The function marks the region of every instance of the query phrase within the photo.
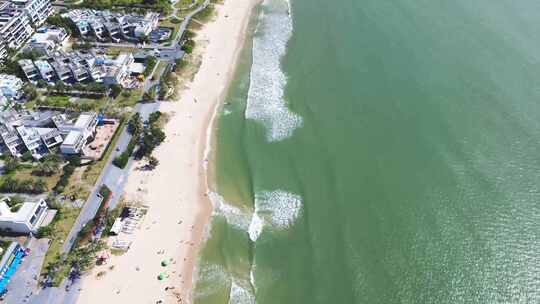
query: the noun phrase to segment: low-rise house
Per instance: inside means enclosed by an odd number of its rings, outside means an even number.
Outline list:
[[[59,127],[59,131],[67,135],[60,147],[61,152],[65,154],[84,154],[83,147],[94,138],[98,121],[98,117],[96,113],[92,112],[86,112],[81,114],[73,124],[64,124]]]
[[[27,59],[23,59],[18,61],[18,63],[21,69],[22,70],[29,81],[34,83],[38,80],[40,79],[40,75],[39,71],[35,65],[34,64],[32,60]]]
[[[37,232],[43,221],[48,210],[48,206],[43,198],[35,202],[24,202],[16,211],[8,206],[9,198],[5,198],[0,201],[0,229],[3,230],[15,233],[28,234]]]
[[[87,112],[80,114],[75,121],[69,121],[64,114],[52,111],[36,112],[11,110],[0,113],[0,150],[4,153],[8,153],[14,156],[21,156],[25,151],[30,151],[33,157],[37,159],[48,153],[50,148],[60,145],[60,149],[62,153],[71,154],[84,154],[83,147],[89,142],[94,139],[98,122],[98,115],[93,112]]]
[[[42,79],[46,81],[47,82],[52,82],[56,79],[56,75],[55,71],[49,62],[48,62],[44,60],[36,60],[38,61],[34,61],[34,64],[37,68]]]
[[[82,132],[73,130],[75,131],[70,131],[64,140],[60,147],[60,149],[61,153],[70,155],[73,154],[81,154],[83,148],[86,143],[86,141],[82,133]]]
[[[18,99],[21,97],[22,93],[23,81],[19,78],[13,75],[4,74],[0,74],[0,94],[10,100],[14,99]]]
[[[57,27],[43,27],[38,29],[36,33],[30,38],[26,46],[26,49],[32,49],[41,51],[44,54],[48,54],[54,51],[68,38],[68,34],[65,29]]]
[[[40,134],[37,129],[33,127],[20,126],[16,128],[16,129],[20,137],[25,145],[26,149],[31,152],[32,156],[36,159],[40,159],[44,155],[48,153],[48,149],[43,140]]]
[[[93,35],[99,40],[103,40],[107,37],[118,43],[121,39],[133,41],[137,41],[143,37],[147,36],[158,26],[159,20],[159,13],[150,12],[144,15],[128,14],[113,12],[106,10],[78,9],[74,9],[62,14],[62,17],[70,19],[76,26],[82,36]]]
[[[107,85],[111,85],[118,84],[124,86],[126,86],[128,80],[131,74],[130,69],[131,65],[134,63],[134,59],[132,53],[120,53],[116,59],[106,63],[107,73],[103,79],[103,83]]]

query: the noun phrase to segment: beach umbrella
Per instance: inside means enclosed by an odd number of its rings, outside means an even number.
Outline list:
[[[166,278],[166,274],[163,272],[161,272],[158,276],[158,280],[164,280],[162,279]]]
[[[170,263],[166,260],[163,260],[161,263],[161,265],[165,267],[166,266]]]

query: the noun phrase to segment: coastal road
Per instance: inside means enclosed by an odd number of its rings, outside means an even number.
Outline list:
[[[110,207],[114,208],[123,192],[123,187],[125,184],[129,170],[129,164],[125,169],[121,169],[111,164],[114,158],[126,149],[132,135],[124,128],[115,146],[110,148],[113,150],[90,195],[83,207],[78,217],[63,246],[61,253],[67,253],[71,248],[79,232],[88,221],[92,220],[100,206],[101,198],[98,196],[99,190],[104,183],[112,192],[112,197],[109,203]],[[138,103],[133,111],[140,113],[143,119],[147,119],[152,112],[158,109],[158,103]]]

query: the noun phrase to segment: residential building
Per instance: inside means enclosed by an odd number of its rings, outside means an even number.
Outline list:
[[[30,21],[35,27],[42,25],[49,16],[53,14],[53,10],[51,5],[50,0],[9,0],[14,4],[24,11],[30,20]]]
[[[35,202],[24,202],[16,212],[8,206],[9,198],[5,198],[0,201],[0,230],[5,230],[16,233],[27,234],[34,232],[36,232],[41,225],[47,213],[48,207],[44,199],[41,199]]]
[[[37,31],[29,40],[26,46],[26,49],[32,49],[41,51],[44,54],[48,54],[54,51],[68,38],[68,34],[65,29],[56,27],[40,27]]]
[[[61,153],[72,154],[84,153],[82,149],[84,145],[93,139],[95,135],[98,122],[98,115],[93,112],[87,112],[80,114],[75,121],[69,121],[64,114],[52,111],[46,111],[38,112],[9,110],[0,113],[0,151],[15,156],[21,156],[25,151],[30,151],[33,157],[37,159],[48,153],[50,148],[60,145]]]
[[[16,129],[20,137],[25,145],[27,151],[30,151],[34,158],[39,159],[48,152],[48,150],[43,141],[39,133],[36,128],[23,126],[16,127]]]
[[[37,68],[39,72],[40,77],[47,82],[54,82],[56,79],[56,73],[54,69],[50,63],[44,60],[37,60],[33,62],[35,63],[34,64]]]
[[[29,81],[34,83],[41,78],[40,73],[36,66],[34,64],[32,60],[27,59],[23,59],[18,61],[18,63],[21,69],[22,70]]]
[[[65,123],[59,126],[59,132],[66,134],[66,135],[62,144],[60,147],[61,152],[65,154],[84,154],[83,148],[85,144],[92,140],[95,136],[98,119],[97,113],[93,112],[86,112],[80,114],[76,121],[72,124]]]
[[[0,74],[0,94],[10,100],[15,99],[19,99],[22,94],[23,83],[21,79],[13,75],[4,74]]]
[[[0,40],[9,48],[16,49],[22,46],[25,41],[29,38],[33,31],[28,16],[23,9],[20,8],[11,2],[4,1],[0,1]]]
[[[79,154],[81,153],[83,148],[86,143],[86,141],[82,133],[82,132],[73,130],[75,131],[70,131],[64,140],[60,147],[60,149],[61,153],[66,154]]]
[[[148,36],[153,30],[157,28],[159,21],[159,13],[150,12],[143,16],[141,15],[117,13],[106,10],[78,9],[73,9],[61,16],[70,19],[77,27],[82,36],[93,35],[99,40],[103,40],[109,38],[115,42],[119,42],[121,39],[131,41],[138,41],[143,37]]]
[[[111,61],[106,62],[106,66],[107,72],[103,79],[103,83],[107,85],[111,85],[118,84],[123,86],[127,86],[126,85],[131,73],[130,71],[130,67],[134,62],[134,56],[130,53],[120,53],[116,59]]]

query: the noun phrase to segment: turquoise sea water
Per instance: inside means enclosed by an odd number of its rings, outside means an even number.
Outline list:
[[[215,211],[207,242],[201,256],[194,302],[202,304],[250,303],[540,303],[540,1],[465,0],[442,1],[412,0],[291,0],[290,7],[285,0],[266,0],[254,14],[250,43],[246,46],[225,107],[221,111],[216,132],[216,190],[212,195]]]

